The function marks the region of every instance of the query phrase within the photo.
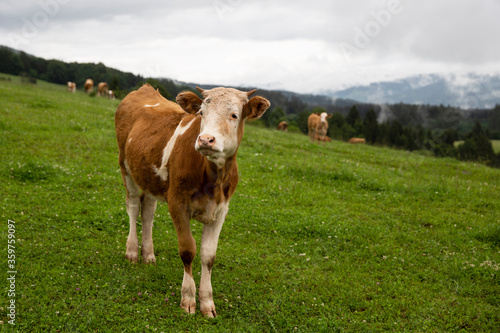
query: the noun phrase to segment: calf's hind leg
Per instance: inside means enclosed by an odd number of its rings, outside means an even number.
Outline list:
[[[157,202],[155,199],[148,195],[143,195],[141,198],[141,209],[142,231],[142,243],[141,252],[142,258],[144,263],[155,263],[156,259],[155,259],[153,242],[152,233],[153,222],[155,210],[156,210]]]
[[[138,187],[135,183],[131,176],[127,174],[122,174],[123,179],[127,194],[126,199],[126,203],[127,211],[129,218],[129,234],[127,240],[125,258],[135,264],[138,260],[138,242],[136,226],[137,219],[139,215],[141,202],[140,197],[140,191]]]

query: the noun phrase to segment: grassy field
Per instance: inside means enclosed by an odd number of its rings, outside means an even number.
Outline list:
[[[36,85],[24,85],[12,77],[12,81],[0,80],[0,171],[1,201],[0,237],[2,244],[0,330],[67,332],[401,332],[500,332],[500,170],[452,159],[439,159],[419,154],[364,145],[354,146],[335,141],[322,146],[309,143],[307,136],[296,133],[283,133],[248,124],[238,156],[241,177],[221,236],[212,278],[218,318],[206,319],[198,312],[188,316],[179,307],[183,267],[178,255],[176,236],[166,205],[159,205],[155,216],[154,234],[157,265],[130,264],[124,258],[128,221],[124,202],[125,194],[118,168],[113,119],[118,101],[67,93],[65,87],[40,82]],[[14,299],[16,308],[15,327],[9,324],[9,304]],[[8,240],[15,241],[15,262],[8,262]],[[199,245],[202,225],[193,221],[194,234]],[[199,283],[200,261],[197,255],[194,266],[195,281]],[[14,287],[8,279],[11,270],[16,270]],[[13,287],[16,295],[7,296]]]

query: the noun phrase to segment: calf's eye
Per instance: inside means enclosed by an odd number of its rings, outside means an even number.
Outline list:
[[[234,119],[238,119],[238,114],[235,113],[230,116]]]

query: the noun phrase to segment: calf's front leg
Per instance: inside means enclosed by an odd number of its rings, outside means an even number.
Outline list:
[[[210,224],[204,224],[201,242],[201,262],[202,266],[201,271],[201,278],[199,292],[200,306],[200,310],[203,315],[209,317],[215,317],[217,316],[213,299],[213,292],[211,282],[211,274],[215,259],[219,236],[228,211],[228,206],[226,203],[217,213],[215,221]]]
[[[184,273],[181,291],[181,301],[180,306],[188,313],[194,314],[196,310],[196,288],[192,273],[192,263],[196,254],[196,242],[192,235],[190,225],[190,219],[187,212],[175,208],[170,210],[171,216],[177,233],[179,252],[179,254],[184,265]],[[182,206],[180,205],[176,205],[169,201],[169,207]]]

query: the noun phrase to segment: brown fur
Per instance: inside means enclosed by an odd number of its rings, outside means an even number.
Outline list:
[[[108,95],[109,91],[108,84],[105,82],[100,82],[97,87],[97,95],[100,96],[105,97],[109,97]]]
[[[93,92],[92,91],[94,86],[94,83],[92,79],[88,79],[85,81],[84,88],[86,92],[87,93]]]
[[[327,136],[323,136],[325,137],[319,138],[317,139],[325,142],[330,142],[333,140],[329,137]]]
[[[277,130],[282,131],[287,131],[288,125],[289,124],[285,121],[280,122],[277,126]]]
[[[68,91],[74,93],[75,93],[76,89],[76,83],[72,82],[67,82]]]
[[[357,144],[361,143],[362,144],[366,143],[366,140],[363,138],[350,138],[348,142],[352,144]]]
[[[312,113],[308,119],[308,131],[310,139],[310,142],[318,141],[318,145],[322,140],[323,144],[326,141],[325,138],[327,134],[328,126],[328,122],[326,119],[333,117],[331,114],[326,116],[325,122],[322,122],[320,114]]]

